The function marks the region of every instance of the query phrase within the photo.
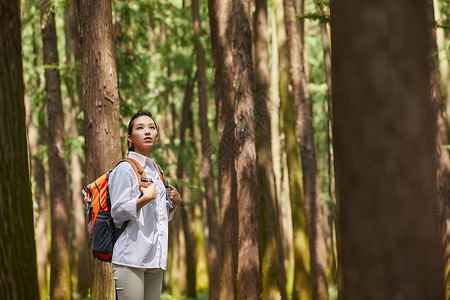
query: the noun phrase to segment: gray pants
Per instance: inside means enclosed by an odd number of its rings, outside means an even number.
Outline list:
[[[113,269],[117,300],[159,300],[161,294],[163,274],[163,270],[159,268],[146,269],[129,267],[113,264]]]

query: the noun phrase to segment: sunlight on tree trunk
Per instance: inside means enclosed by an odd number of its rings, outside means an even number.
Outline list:
[[[285,195],[291,206],[291,215],[287,216],[292,220],[293,240],[292,244],[294,259],[293,265],[294,269],[294,276],[290,281],[288,276],[288,283],[292,281],[295,286],[289,285],[287,291],[292,293],[293,299],[305,299],[310,297],[311,285],[310,287],[311,280],[309,272],[309,246],[308,237],[306,231],[306,224],[301,186],[301,170],[299,158],[299,151],[295,131],[295,119],[293,103],[292,88],[290,84],[288,53],[284,20],[284,12],[282,8],[282,1],[276,1],[275,7],[275,11],[277,26],[277,34],[279,58],[278,63],[280,77],[279,87],[280,93],[281,109],[280,116],[282,132],[284,133],[284,150],[286,154],[286,166],[288,178],[289,188]]]
[[[436,159],[437,177],[438,205],[440,218],[441,238],[444,266],[444,284],[448,287],[450,283],[450,204],[450,158],[449,151],[445,147],[449,144],[444,107],[444,97],[443,97],[438,57],[434,54],[438,51],[436,35],[436,29],[429,25],[429,37],[428,44],[429,48],[428,65],[430,77],[429,82],[429,95],[435,116],[436,126]],[[433,0],[427,0],[427,12],[428,20],[434,20],[434,13]],[[450,291],[447,288],[447,298]]]
[[[257,0],[254,16],[254,45],[255,87],[254,91],[255,101],[256,146],[258,161],[258,174],[260,210],[261,262],[261,273],[262,291],[261,298],[266,299],[287,299],[283,246],[281,239],[280,220],[278,210],[278,200],[276,192],[276,186],[271,145],[272,139],[270,114],[268,109],[270,102],[270,93],[269,95],[270,81],[268,44],[269,38],[269,29],[267,15],[267,0]]]

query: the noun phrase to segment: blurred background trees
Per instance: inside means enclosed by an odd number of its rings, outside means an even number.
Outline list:
[[[164,281],[164,297],[202,299],[238,299],[255,286],[261,299],[337,299],[338,287],[336,232],[337,218],[332,127],[332,110],[330,12],[328,0],[260,0],[252,1],[196,0],[188,1],[134,0],[91,1],[85,0],[21,0],[23,80],[25,97],[36,244],[37,274],[40,298],[61,298],[56,290],[73,299],[112,299],[111,278],[98,282],[92,279],[109,272],[109,266],[92,261],[86,240],[81,189],[87,182],[114,166],[115,162],[126,155],[126,127],[131,116],[139,109],[146,109],[156,117],[160,138],[151,157],[164,168],[168,181],[182,192],[184,203],[170,224],[169,264]],[[443,249],[448,249],[448,161],[447,114],[450,109],[448,53],[450,34],[448,1],[427,1],[429,37],[429,61],[430,86],[439,90],[430,93],[439,130],[436,135],[438,204]],[[449,278],[449,251],[445,250],[444,258],[447,282]],[[49,43],[53,46],[53,60],[48,59]],[[349,121],[357,114],[346,111],[344,115]],[[55,179],[61,181],[59,192],[54,190]],[[53,98],[59,103],[54,115]],[[350,84],[360,85],[356,77]],[[61,79],[50,79],[50,73]],[[6,108],[2,102],[2,117]]]

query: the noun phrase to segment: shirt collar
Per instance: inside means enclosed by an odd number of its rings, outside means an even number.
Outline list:
[[[132,158],[138,161],[139,164],[143,167],[144,167],[146,163],[149,167],[151,165],[152,159],[136,152],[132,151],[130,151],[128,155],[128,157]]]

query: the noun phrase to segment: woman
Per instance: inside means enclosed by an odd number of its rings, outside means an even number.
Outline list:
[[[132,158],[139,162],[146,174],[153,182],[147,188],[143,187],[139,191],[139,181],[131,165],[127,163],[120,163],[110,174],[109,187],[111,202],[111,214],[118,228],[122,226],[124,221],[130,220],[125,230],[120,236],[115,244],[112,259],[114,276],[116,287],[116,296],[118,300],[127,299],[160,299],[162,285],[163,271],[167,266],[168,238],[168,223],[172,218],[176,208],[182,201],[180,194],[173,186],[169,185],[171,204],[166,201],[166,189],[161,178],[158,166],[150,157],[152,149],[158,138],[158,134],[156,124],[151,114],[145,111],[138,111],[129,122],[127,141],[129,153],[128,157]]]

